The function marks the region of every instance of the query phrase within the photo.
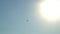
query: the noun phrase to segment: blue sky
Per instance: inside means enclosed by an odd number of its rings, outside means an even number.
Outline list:
[[[1,7],[0,12],[0,34],[37,34],[38,33],[39,34],[40,32],[39,27],[38,29],[37,25],[36,23],[35,25],[36,21],[35,19],[37,15],[35,15],[35,13],[33,9],[33,6],[36,1],[34,0],[0,0],[0,9]],[[26,22],[27,18],[29,21],[30,22]]]
[[[36,0],[0,0],[0,34],[41,34],[44,33],[44,31],[42,31],[42,29],[41,29],[41,24],[42,23],[41,20],[39,19],[38,15],[34,9],[34,6],[36,4],[37,1]],[[26,20],[29,20],[28,22]],[[59,32],[58,30],[57,32]],[[38,25],[39,22],[39,25]],[[39,20],[38,19],[39,19]],[[59,29],[58,29],[59,30]],[[49,33],[49,32],[48,32]]]

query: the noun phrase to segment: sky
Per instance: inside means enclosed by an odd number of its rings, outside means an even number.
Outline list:
[[[34,23],[36,23],[35,16],[36,16],[34,10],[33,11],[33,6],[36,1],[34,0],[0,0],[0,34],[37,34],[38,33],[39,34],[40,32],[40,31],[37,26],[38,25]],[[28,22],[25,20],[30,20]]]
[[[41,25],[42,22],[41,22],[41,19],[39,19],[38,14],[36,12],[34,8],[37,2],[38,2],[37,0],[0,0],[0,34],[46,34],[45,31],[42,31],[43,30]],[[48,32],[48,34],[51,34]],[[59,32],[59,31],[56,31]],[[27,21],[27,20],[29,20]],[[39,19],[39,20],[38,19]],[[56,33],[55,34],[56,34]],[[59,34],[59,33],[58,33]]]

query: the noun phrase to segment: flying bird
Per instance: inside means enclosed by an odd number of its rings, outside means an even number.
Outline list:
[[[28,18],[26,21],[27,22],[29,22]]]

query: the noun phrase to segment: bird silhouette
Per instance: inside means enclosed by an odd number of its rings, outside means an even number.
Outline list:
[[[27,22],[29,22],[28,18],[26,21]]]

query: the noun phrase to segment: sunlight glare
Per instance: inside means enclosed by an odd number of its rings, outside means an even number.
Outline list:
[[[54,22],[58,20],[60,16],[60,2],[59,2],[55,0],[48,0],[44,1],[40,3],[38,3],[39,5],[39,12],[42,17],[44,20],[49,22],[54,21]]]

